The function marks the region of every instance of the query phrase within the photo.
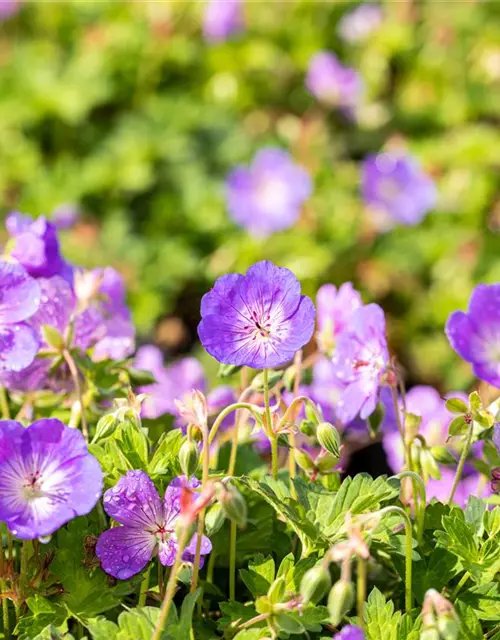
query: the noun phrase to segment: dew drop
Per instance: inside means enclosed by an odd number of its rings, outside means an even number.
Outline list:
[[[130,556],[126,554],[122,556],[123,563],[124,562],[128,562],[130,558]]]

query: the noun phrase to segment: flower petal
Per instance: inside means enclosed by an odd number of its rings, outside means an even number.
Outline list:
[[[31,317],[37,310],[40,304],[40,288],[38,282],[30,276],[21,264],[2,261],[0,261],[0,324],[8,324],[21,322]]]
[[[471,362],[484,361],[487,356],[484,343],[480,336],[476,333],[476,327],[469,316],[462,311],[456,311],[450,315],[446,323],[445,332],[452,347],[464,360]]]
[[[108,530],[101,534],[96,545],[96,554],[100,561],[103,570],[118,579],[126,580],[138,573],[145,567],[152,557],[156,544],[155,536],[139,528],[120,526]]]
[[[33,328],[24,322],[12,325],[0,325],[0,371],[13,372],[17,372],[23,370],[32,363],[38,352],[40,344],[39,337]]]
[[[156,528],[163,522],[163,512],[161,500],[154,484],[145,472],[140,470],[133,470],[122,476],[115,486],[104,493],[104,510],[115,520],[124,525],[144,529],[150,527]]]

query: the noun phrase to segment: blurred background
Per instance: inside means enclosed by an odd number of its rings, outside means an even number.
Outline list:
[[[465,307],[474,283],[500,281],[500,176],[500,1],[396,1],[376,4],[320,1],[239,1],[229,17],[223,2],[104,1],[58,2],[0,0],[0,185],[2,218],[11,210],[54,218],[60,227],[66,258],[79,265],[114,265],[125,275],[139,343],[156,342],[171,357],[199,350],[196,337],[200,298],[219,274],[242,270],[263,257],[294,270],[311,297],[322,283],[352,281],[366,302],[377,301],[387,312],[391,347],[404,366],[409,384],[433,384],[441,391],[467,388],[472,381],[470,367],[454,354],[442,331],[449,312]],[[247,168],[262,147],[280,147],[308,172],[313,186],[294,225],[263,238],[251,234],[229,214],[226,179],[238,164]],[[437,201],[418,224],[380,229],[361,191],[363,160],[371,154],[398,148],[412,155],[437,187]],[[307,83],[311,62],[319,51],[329,51],[343,68],[356,71],[355,104],[339,103],[339,90],[318,97]],[[0,243],[8,241],[2,224]]]

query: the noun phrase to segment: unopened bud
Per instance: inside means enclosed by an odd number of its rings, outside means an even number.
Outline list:
[[[275,371],[269,370],[267,373],[267,380],[269,389],[271,389],[282,379],[284,371]],[[254,377],[251,383],[251,388],[258,392],[263,392],[265,386],[264,379],[264,374],[261,372]]]
[[[497,467],[491,470],[491,488],[494,493],[498,493],[500,490],[500,467]]]
[[[223,508],[221,504],[218,502],[213,505],[209,509],[206,514],[205,521],[205,527],[207,535],[210,537],[219,531],[223,525],[225,520],[225,516]]]
[[[227,518],[231,520],[241,527],[245,527],[247,520],[247,507],[246,502],[239,490],[232,484],[225,484],[219,494],[219,501]]]
[[[115,431],[118,425],[118,421],[114,414],[107,414],[99,419],[96,427],[96,431],[92,443],[94,444],[112,435]]]
[[[342,620],[349,612],[351,610],[354,603],[354,590],[352,582],[340,579],[333,587],[330,592],[328,599],[328,609],[332,626],[338,626]]]
[[[442,640],[456,640],[459,636],[459,630],[460,626],[458,621],[455,616],[449,614],[441,616],[438,616],[438,629]]]
[[[315,423],[312,422],[307,420],[304,420],[300,423],[299,428],[300,432],[307,436],[311,437],[315,435]]]
[[[440,636],[439,631],[435,628],[429,628],[423,630],[420,635],[419,640],[440,640]]]
[[[428,478],[440,479],[441,475],[438,464],[434,458],[431,451],[426,447],[422,447],[420,451],[420,465],[424,482],[427,482]]]
[[[340,456],[340,437],[335,427],[327,422],[323,422],[318,425],[316,432],[316,436],[319,443],[323,448],[338,459]]]
[[[187,423],[201,427],[206,425],[208,418],[208,412],[207,401],[203,393],[197,390],[191,390],[191,392],[187,394],[181,399],[175,399],[174,403],[181,418],[183,418]]]
[[[242,366],[237,365],[233,365],[221,364],[218,371],[217,376],[222,379],[228,378],[234,375],[242,369]]]
[[[320,565],[312,568],[305,573],[300,584],[300,591],[304,604],[311,602],[315,604],[319,603],[331,588],[331,580],[329,571],[325,567]]]
[[[181,447],[179,453],[179,461],[183,474],[189,478],[196,473],[199,464],[200,456],[199,449],[196,443],[186,440]]]
[[[333,472],[339,462],[339,458],[328,452],[327,454],[317,458],[315,463],[318,470],[322,475],[325,475]]]
[[[298,466],[305,471],[311,472],[311,471],[315,470],[315,466],[309,454],[305,451],[301,449],[297,449],[295,452],[295,460]]]

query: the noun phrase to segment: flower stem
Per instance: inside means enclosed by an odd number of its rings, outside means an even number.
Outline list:
[[[406,613],[410,613],[412,608],[412,553],[413,549],[412,524],[410,518],[403,508],[395,506],[388,506],[375,513],[381,517],[390,513],[395,513],[401,516],[404,522],[406,535],[405,554],[405,607]]]
[[[450,596],[450,600],[454,600],[455,599],[462,588],[471,576],[470,572],[465,572],[464,574],[458,583]]]
[[[6,593],[7,589],[7,585],[4,579],[6,560],[3,547],[3,534],[0,528],[0,595],[2,599],[2,611],[3,631],[5,639],[9,640],[11,636],[10,631],[9,610],[8,601]]]
[[[270,441],[271,447],[272,477],[276,480],[278,471],[278,455],[277,436],[273,433],[272,426],[272,418],[269,399],[269,388],[268,369],[264,369],[263,372],[264,398],[265,418],[267,433]]]
[[[206,582],[209,584],[213,584],[214,571],[216,558],[216,552],[212,551],[209,558],[207,566],[207,571]]]
[[[270,437],[271,451],[272,475],[273,478],[276,479],[278,474],[278,440],[276,436]]]
[[[237,530],[237,525],[234,521],[230,521],[230,544],[229,567],[229,600],[234,602],[235,598],[236,567],[236,552]]]
[[[0,408],[2,415],[2,419],[6,420],[10,420],[10,410],[7,396],[5,388],[2,386],[0,386]]]
[[[222,422],[231,412],[240,409],[249,410],[259,421],[261,417],[257,410],[255,406],[249,403],[243,402],[237,402],[225,408],[218,416],[214,422],[211,428],[208,441],[209,445],[212,443]]]
[[[167,620],[170,609],[174,596],[178,571],[181,564],[183,552],[186,544],[188,532],[190,528],[186,525],[183,529],[180,537],[178,541],[178,546],[175,561],[170,574],[160,612],[154,632],[151,640],[160,640],[163,629]]]
[[[295,487],[293,481],[296,474],[295,449],[296,442],[295,441],[295,433],[291,432],[289,435],[289,439],[290,447],[288,457],[288,462],[290,482],[290,493],[292,498],[296,499]],[[302,362],[302,357],[303,353],[301,349],[295,354],[294,363],[294,376],[295,374],[293,392],[294,398],[298,396],[300,387]],[[298,411],[294,411],[292,418],[294,423],[296,419]]]
[[[357,566],[357,612],[361,627],[364,628],[364,608],[366,597],[367,578],[366,561],[364,558],[358,557]]]
[[[163,565],[158,560],[158,585],[159,593],[161,600],[164,596],[164,574]]]
[[[145,606],[147,594],[148,588],[149,590],[149,585],[151,566],[149,566],[145,574],[140,586],[140,591],[139,595],[138,606],[141,607]],[[160,564],[161,567],[161,563]]]
[[[473,434],[473,421],[471,420],[464,447],[463,447],[459,462],[457,468],[451,492],[448,501],[448,505],[452,505],[454,496],[461,478],[464,466],[471,446]]]
[[[75,388],[80,406],[81,419],[82,433],[86,441],[88,442],[89,438],[88,426],[85,414],[83,399],[83,395],[80,381],[78,368],[70,352],[65,348],[62,354],[68,366]]]
[[[400,479],[407,477],[412,479],[414,488],[418,488],[419,496],[419,504],[415,503],[415,515],[418,523],[417,532],[419,543],[422,543],[424,532],[424,525],[426,501],[426,488],[423,479],[416,473],[412,471],[404,471],[393,477]]]
[[[240,423],[242,418],[243,411],[240,409],[236,411],[235,422],[233,429],[231,449],[228,471],[229,477],[234,475],[237,456]],[[244,367],[241,373],[241,393],[238,402],[245,402],[254,390],[247,386],[247,380],[248,376],[246,368]]]
[[[28,563],[31,551],[32,551],[32,545],[30,540],[25,540],[22,542],[21,553],[20,576],[20,593],[21,601],[25,600],[27,596],[28,576]]]
[[[190,593],[194,593],[197,587],[201,554],[201,548],[204,526],[206,510],[204,507],[199,514],[195,558],[193,566],[193,572]],[[205,424],[202,429],[203,441],[203,457],[202,480],[201,489],[204,490],[209,479],[209,436],[207,424]]]

